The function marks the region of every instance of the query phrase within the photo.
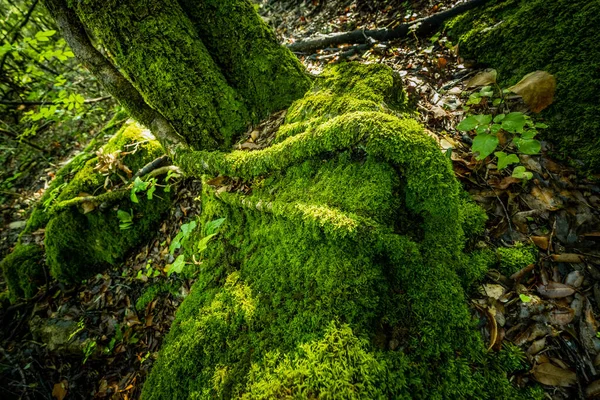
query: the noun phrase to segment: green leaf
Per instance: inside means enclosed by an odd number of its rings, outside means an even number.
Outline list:
[[[532,139],[537,135],[537,131],[533,129],[531,129],[526,131],[521,134],[521,139]]]
[[[134,190],[132,189],[130,193],[130,198],[133,203],[139,203],[139,201]]]
[[[530,172],[526,170],[524,166],[517,166],[513,171],[512,176],[518,179],[523,179],[527,180],[531,179],[534,175]]]
[[[173,273],[181,273],[185,264],[185,256],[181,253],[176,259],[173,264],[171,264],[168,268],[167,275],[169,276]]]
[[[502,113],[503,114],[499,114],[494,117],[493,122],[498,123],[502,122],[502,121],[506,116],[506,115]]]
[[[543,123],[537,123],[536,122],[535,127],[541,129],[545,129],[549,127],[549,126]]]
[[[499,124],[492,124],[490,128],[490,132],[493,134],[497,134],[501,129],[501,125]]]
[[[476,134],[482,134],[487,133],[488,129],[487,125],[479,125],[475,130]]]
[[[479,93],[474,93],[470,95],[468,100],[466,103],[466,105],[476,104],[480,104],[482,99]]]
[[[214,220],[207,223],[206,223],[204,228],[205,234],[209,235],[215,233],[216,233],[219,228],[223,223],[225,220],[225,218],[219,218],[221,219]]]
[[[479,93],[481,97],[492,97],[493,95],[493,88],[490,86],[486,86],[482,87]]]
[[[477,119],[473,116],[469,116],[460,122],[456,127],[459,131],[469,131],[475,129],[478,125],[479,124]]]
[[[153,198],[153,194],[156,189],[156,187],[155,185],[151,185],[149,189],[148,189],[146,193],[147,195],[148,200],[152,200]]]
[[[524,114],[520,112],[513,112],[506,115],[502,122],[502,128],[508,132],[513,133],[518,133],[523,131],[526,123],[526,119]]]
[[[517,155],[513,154],[507,155],[506,153],[502,152],[495,152],[494,154],[498,159],[498,170],[502,170],[503,169],[510,164],[518,163],[520,161]]]
[[[183,236],[183,232],[180,231],[171,242],[169,249],[170,254],[173,255],[175,251],[181,247],[181,240]]]
[[[527,303],[531,302],[532,298],[531,297],[524,294],[520,294],[519,296],[521,300],[523,303]]]
[[[200,253],[204,252],[207,248],[208,243],[213,237],[217,235],[217,233],[213,233],[213,234],[208,235],[201,239],[198,244],[198,252]]]
[[[501,98],[497,98],[493,100],[492,105],[496,107],[498,106],[502,103],[502,99]]]
[[[44,42],[49,41],[49,37],[54,35],[57,32],[54,30],[50,30],[46,31],[41,31],[36,33],[35,38],[36,40],[40,42]]]
[[[478,121],[479,125],[488,125],[492,120],[492,115],[488,114],[483,115],[483,114],[479,115],[474,115],[475,119]]]
[[[525,154],[532,155],[539,154],[541,149],[541,144],[538,140],[532,139],[515,139],[515,143],[520,152]]]
[[[480,154],[475,158],[478,160],[483,160],[495,150],[499,142],[498,138],[496,136],[489,134],[486,133],[477,135],[473,140],[472,151]]]

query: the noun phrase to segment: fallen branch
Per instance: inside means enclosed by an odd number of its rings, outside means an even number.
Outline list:
[[[445,21],[464,12],[484,4],[489,0],[471,0],[448,10],[423,18],[408,23],[402,24],[393,29],[357,30],[351,32],[323,35],[313,39],[303,40],[287,45],[290,50],[294,52],[308,52],[334,45],[349,43],[366,43],[370,40],[385,41],[405,37],[412,31],[417,35],[423,35],[431,33],[438,29]]]
[[[143,176],[154,170],[163,166],[168,162],[169,158],[168,156],[164,155],[160,157],[159,157],[143,166],[141,169],[136,172],[132,179],[134,179],[138,177]]]

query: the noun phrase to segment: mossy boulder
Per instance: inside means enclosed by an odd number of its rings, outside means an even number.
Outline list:
[[[520,354],[511,349],[488,355],[467,307],[462,281],[472,281],[485,272],[486,261],[464,253],[465,227],[473,234],[481,230],[482,211],[474,207],[462,207],[465,201],[448,160],[419,124],[403,113],[404,94],[390,67],[348,63],[328,69],[305,96],[292,105],[273,145],[263,150],[222,152],[197,151],[180,154],[178,163],[190,172],[208,171],[202,193],[202,224],[226,217],[218,235],[196,259],[202,260],[194,287],[181,306],[157,360],[143,388],[142,399],[244,398],[249,399],[294,398],[512,398],[540,397],[538,392],[517,390],[509,382],[505,374],[523,367]],[[217,173],[243,180],[244,192],[209,186]]]
[[[500,83],[504,87],[514,84],[527,74],[537,70],[543,70],[556,75],[557,89],[554,103],[540,114],[549,122],[550,127],[544,136],[557,144],[556,155],[565,159],[582,160],[584,169],[600,171],[600,76],[597,63],[600,58],[600,43],[597,39],[597,28],[600,24],[600,3],[581,0],[494,0],[484,7],[472,10],[454,19],[448,26],[451,35],[459,41],[461,56],[473,58],[498,70]]]
[[[10,297],[11,301],[15,301],[19,298],[29,298],[35,295],[39,286],[44,283],[45,279],[44,266],[44,253],[41,247],[34,244],[23,245],[19,244],[15,248],[8,256],[4,258],[0,264],[6,282],[10,293]]]
[[[95,157],[87,161],[84,165],[62,190],[57,198],[52,217],[47,224],[45,241],[47,260],[52,276],[62,281],[72,282],[84,279],[110,265],[114,265],[123,259],[127,251],[152,234],[164,213],[170,207],[170,194],[158,189],[151,201],[140,194],[138,203],[132,203],[128,194],[120,189],[114,191],[115,200],[97,205],[93,210],[85,210],[82,203],[64,207],[59,207],[69,200],[91,194],[103,194],[107,175],[98,172],[98,158]],[[120,153],[117,158],[134,173],[148,163],[165,153],[159,143],[144,129],[134,122],[123,127],[102,149],[104,155]],[[133,222],[129,229],[124,230],[120,228],[120,221],[117,215],[117,208],[133,215]],[[115,174],[120,173],[127,181],[127,173],[117,170],[107,176],[115,182],[120,183],[122,179]]]

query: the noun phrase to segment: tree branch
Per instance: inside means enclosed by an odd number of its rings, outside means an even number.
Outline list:
[[[43,0],[46,6],[55,20],[65,39],[80,62],[94,75],[98,78],[102,85],[129,113],[136,120],[151,130],[169,154],[174,155],[176,148],[184,144],[184,140],[174,129],[166,118],[147,104],[139,92],[133,86],[92,44],[83,25],[73,10],[68,7],[66,0]]]
[[[393,29],[357,30],[349,32],[324,35],[311,39],[303,40],[287,45],[290,50],[294,52],[308,52],[330,46],[348,43],[366,43],[370,40],[385,41],[405,37],[413,30],[416,35],[425,35],[433,32],[441,26],[448,19],[474,8],[485,4],[488,0],[471,0],[448,10],[423,18],[408,23],[402,24]]]
[[[18,101],[4,100],[0,100],[0,104],[15,106],[26,105],[37,105],[54,104],[50,101]],[[102,97],[88,99],[84,100],[84,104],[88,104],[95,103],[107,100],[112,98],[112,96],[104,96]]]

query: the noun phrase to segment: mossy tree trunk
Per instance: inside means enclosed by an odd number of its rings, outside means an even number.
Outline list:
[[[143,107],[148,106],[166,120],[185,142],[194,149],[227,149],[248,124],[258,122],[270,113],[284,108],[305,93],[310,84],[310,79],[299,62],[291,52],[278,44],[273,33],[260,18],[249,1],[229,0],[222,1],[152,0],[110,0],[106,1],[84,0],[67,4],[66,0],[46,0],[45,3],[58,22],[78,57],[102,80],[118,73],[127,79],[119,87],[130,85],[138,92],[138,98],[132,101],[133,91],[107,89],[142,123],[149,124],[137,116]],[[97,54],[91,60],[88,53],[94,52],[81,24],[95,36],[108,53],[110,61]],[[98,66],[103,60],[106,65]]]

